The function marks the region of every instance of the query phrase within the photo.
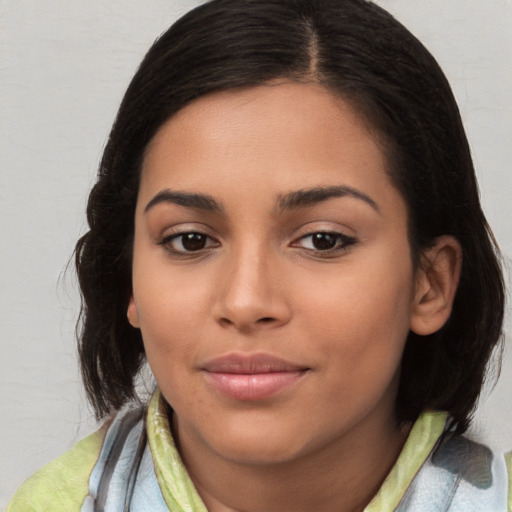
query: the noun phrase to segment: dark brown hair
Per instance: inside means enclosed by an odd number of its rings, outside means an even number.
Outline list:
[[[500,338],[504,305],[504,290],[496,245],[481,209],[473,165],[456,102],[444,74],[425,47],[387,12],[367,0],[212,0],[189,12],[160,37],[149,50],[129,86],[120,107],[99,168],[98,179],[91,192],[87,209],[89,230],[76,244],[76,263],[83,299],[79,331],[79,349],[86,392],[99,418],[135,397],[134,380],[145,358],[140,332],[129,325],[126,313],[131,291],[131,258],[135,207],[142,161],[146,147],[163,123],[195,98],[217,91],[257,85],[277,79],[316,81],[350,102],[385,142],[391,177],[408,204],[411,248],[415,260],[439,235],[452,234],[461,243],[463,255],[462,274],[450,319],[440,331],[424,337],[410,333],[403,358],[401,381],[397,401],[397,413],[399,420],[414,420],[424,408],[448,410],[459,433],[466,429],[482,386],[489,357]]]

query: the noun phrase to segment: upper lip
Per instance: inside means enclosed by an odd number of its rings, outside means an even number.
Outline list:
[[[294,364],[279,357],[268,354],[262,353],[251,354],[231,353],[211,359],[201,366],[202,370],[213,373],[251,374],[285,372],[294,372],[308,370],[306,366]]]

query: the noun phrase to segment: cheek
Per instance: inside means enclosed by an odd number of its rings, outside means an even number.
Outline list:
[[[146,282],[136,289],[134,285],[134,294],[139,302],[138,308],[140,325],[147,361],[162,393],[173,409],[183,411],[199,409],[207,409],[203,396],[195,380],[190,378],[201,345],[198,341],[204,339],[205,306],[207,290],[195,287],[178,279],[157,280],[151,287]]]
[[[159,363],[162,358],[168,358],[171,364],[179,358],[187,358],[192,355],[194,345],[191,341],[198,338],[200,333],[205,327],[205,322],[212,293],[211,288],[205,280],[192,279],[183,272],[171,272],[167,269],[154,265],[146,265],[142,272],[138,272],[136,261],[134,265],[133,290],[140,327],[147,355],[151,366]]]
[[[393,366],[400,359],[409,329],[411,301],[413,285],[412,267],[408,259],[394,260],[393,255],[385,253],[379,257],[357,262],[351,261],[345,267],[340,266],[339,271],[332,273],[329,279],[310,279],[306,286],[310,291],[307,302],[302,305],[303,328],[312,333],[317,344],[326,343],[322,352],[334,360],[342,359],[344,368],[349,368],[345,361],[351,361],[359,371],[366,366],[371,369],[378,364],[389,364]]]

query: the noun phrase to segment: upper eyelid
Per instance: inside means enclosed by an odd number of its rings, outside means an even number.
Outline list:
[[[159,230],[161,234],[161,238],[183,234],[190,233],[198,233],[215,238],[212,233],[214,230],[206,224],[194,222],[184,222],[167,226]]]
[[[162,244],[190,233],[196,233],[204,236],[220,244],[219,240],[215,237],[208,233],[204,231],[190,229],[188,230],[178,231],[171,233],[169,233],[162,235],[159,243]]]
[[[277,225],[275,231],[281,236],[288,238],[288,243],[292,243],[297,240],[318,233],[326,233],[339,235],[345,238],[358,238],[354,229],[346,225],[342,225],[338,222],[325,219],[323,220],[314,220],[306,222],[294,228],[286,234],[291,225],[283,231]],[[218,228],[213,227],[206,223],[190,220],[191,221],[177,222],[163,227],[156,232],[154,240],[159,242],[164,239],[167,239],[188,233],[199,233],[220,242],[231,238],[232,233],[225,233],[219,232]]]
[[[326,233],[339,234],[348,237],[355,237],[356,234],[354,229],[346,225],[336,222],[324,220],[318,221],[311,221],[303,224],[294,230],[293,236],[298,239],[303,236],[307,236],[316,233]]]
[[[295,241],[301,240],[312,236],[319,233],[332,235],[334,236],[338,236],[343,239],[348,241],[352,241],[354,242],[358,240],[355,236],[349,235],[339,231],[325,230],[315,230],[308,233],[306,233],[296,238],[295,237]]]

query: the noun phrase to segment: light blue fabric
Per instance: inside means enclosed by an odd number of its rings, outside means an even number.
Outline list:
[[[425,462],[409,487],[395,512],[507,512],[508,484],[508,476],[504,456],[495,454],[487,447],[462,437],[453,437],[442,442]]]
[[[137,453],[144,427],[144,417],[136,411],[131,411],[123,415],[119,414],[110,427],[105,437],[103,446],[96,464],[91,474],[89,482],[89,493],[82,506],[81,512],[119,512],[125,510],[126,504],[130,503],[130,512],[169,512],[161,492],[154,470],[152,456],[147,441],[139,467],[137,467]],[[110,462],[115,456],[112,452],[117,447],[122,448],[112,469]],[[132,494],[128,491],[131,474],[136,478]],[[101,503],[101,494],[105,493],[106,499],[105,504]],[[124,442],[122,438],[126,435]]]
[[[439,443],[417,473],[395,512],[507,512],[508,476],[504,457],[493,453],[488,447],[469,440],[464,437],[449,437]],[[169,512],[154,471],[152,455],[145,437],[144,415],[136,410],[118,415],[107,432],[99,458],[91,474],[89,482],[89,494],[82,505],[81,512],[119,512],[124,510],[134,512]],[[179,502],[182,511],[194,512],[194,506],[190,503]],[[136,476],[133,495],[130,491],[130,475]]]

